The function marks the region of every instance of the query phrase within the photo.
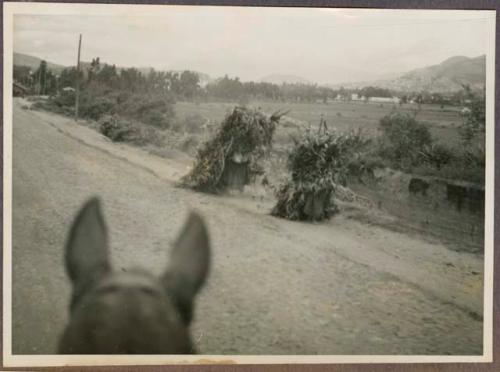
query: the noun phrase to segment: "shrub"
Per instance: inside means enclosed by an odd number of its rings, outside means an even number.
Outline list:
[[[31,108],[32,108],[36,110],[44,110],[54,112],[59,114],[68,115],[74,115],[74,107],[70,106],[62,106],[58,105],[56,101],[52,98],[48,98],[50,99],[36,101],[32,104]]]
[[[172,125],[175,114],[171,100],[168,97],[139,94],[129,95],[130,96],[121,95],[118,99],[123,100],[119,105],[119,112],[123,115],[162,129],[167,129]]]
[[[84,95],[81,103],[79,112],[82,117],[88,118],[94,120],[99,120],[103,116],[109,114],[113,114],[116,109],[116,101],[109,97],[99,96],[101,97],[91,97]]]
[[[75,92],[73,91],[63,91],[58,95],[56,95],[53,99],[55,103],[56,104],[61,107],[74,107],[75,103]]]
[[[186,135],[186,136],[182,141],[180,145],[180,149],[185,152],[192,155],[195,155],[196,151],[197,148],[199,144],[198,139],[191,135]]]
[[[432,166],[440,170],[442,166],[450,163],[454,158],[454,154],[452,149],[445,145],[440,143],[433,143],[429,145],[425,145],[421,153],[422,158],[422,162]]]
[[[192,114],[187,116],[181,121],[176,124],[176,130],[189,133],[198,133],[202,132],[203,126],[207,120],[202,115],[198,114]]]
[[[102,134],[109,138],[114,142],[126,142],[138,145],[155,144],[160,144],[161,139],[156,130],[152,127],[140,123],[125,119],[116,115],[105,115],[99,122],[99,129]]]
[[[392,161],[393,165],[398,168],[407,169],[420,164],[423,160],[422,155],[426,147],[431,145],[432,139],[429,129],[423,124],[417,121],[413,115],[394,112],[380,119],[380,128],[382,132],[380,147],[380,152],[382,156]]]
[[[485,134],[485,129],[486,115],[485,111],[486,107],[484,96],[473,92],[469,86],[464,86],[466,102],[464,109],[462,110],[463,122],[460,128],[460,133],[463,139],[466,143],[471,141],[474,138],[481,134]]]
[[[101,133],[115,142],[129,141],[133,139],[136,134],[136,130],[132,126],[130,122],[116,116],[109,115],[104,117],[100,120],[100,131]]]

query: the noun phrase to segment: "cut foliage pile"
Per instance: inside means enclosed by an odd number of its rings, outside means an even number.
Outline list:
[[[223,176],[225,168],[232,159],[244,159],[248,167],[249,177],[252,178],[260,172],[259,160],[267,153],[271,146],[274,132],[282,114],[276,113],[269,117],[257,110],[238,106],[232,112],[228,114],[212,138],[203,145],[198,151],[195,165],[191,172],[182,179],[182,185],[199,191],[216,193],[224,190],[227,186],[224,181]]]
[[[302,138],[294,140],[295,144],[288,158],[288,169],[291,177],[280,186],[276,194],[278,201],[271,213],[272,215],[292,220],[326,220],[336,208],[333,204],[333,196],[338,185],[345,185],[348,177],[358,167],[364,163],[360,161],[362,149],[366,147],[367,141],[363,139],[360,132],[354,132],[345,134],[325,131],[323,133],[313,134],[308,130]]]

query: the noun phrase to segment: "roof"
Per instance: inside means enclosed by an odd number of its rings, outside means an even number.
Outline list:
[[[24,91],[28,91],[28,88],[21,84],[15,81],[13,82],[13,86]]]

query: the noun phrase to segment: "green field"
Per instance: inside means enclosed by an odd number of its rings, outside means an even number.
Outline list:
[[[373,136],[377,133],[379,120],[396,108],[401,111],[410,113],[418,107],[416,105],[408,104],[396,107],[392,104],[366,103],[365,102],[335,102],[326,104],[320,103],[293,103],[271,102],[250,102],[250,106],[259,107],[265,112],[270,113],[280,110],[289,112],[287,116],[296,120],[299,124],[305,127],[309,124],[316,127],[322,115],[330,128],[334,127],[341,131],[361,128],[366,135]],[[442,108],[438,105],[423,105],[417,115],[417,119],[427,124],[436,140],[449,142],[454,141],[458,138],[457,128],[461,122],[459,108],[450,106]],[[213,124],[219,123],[224,117],[235,105],[234,103],[199,103],[177,102],[175,106],[176,116],[181,119],[194,114],[198,114],[209,120]]]

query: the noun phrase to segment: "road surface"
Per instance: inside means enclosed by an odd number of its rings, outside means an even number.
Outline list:
[[[175,182],[188,168],[185,159],[164,159],[125,145],[113,144],[94,130],[54,114],[22,109],[23,102],[15,99],[13,128],[13,354],[53,354],[67,319],[70,288],[63,266],[63,246],[72,218],[83,202],[94,194],[102,198],[111,240],[112,261],[116,269],[139,265],[160,273],[166,267],[170,242],[175,238],[189,210],[196,208],[207,218],[213,246],[213,267],[206,287],[198,298],[192,333],[200,354],[442,354],[469,355],[482,353],[482,256],[454,252],[439,244],[350,220],[340,214],[328,222],[319,224],[291,222],[269,216],[272,200],[256,201],[246,194],[237,196],[211,196],[175,187]]]

